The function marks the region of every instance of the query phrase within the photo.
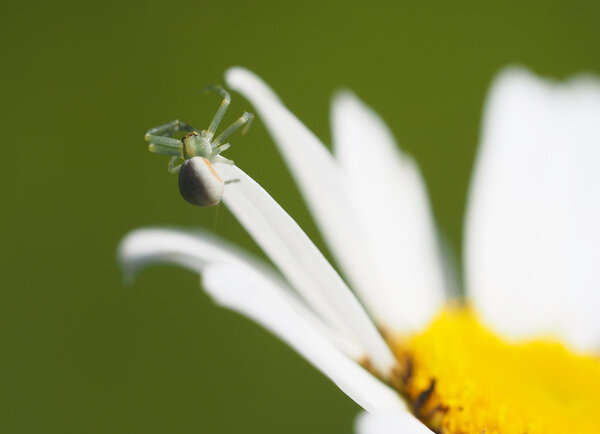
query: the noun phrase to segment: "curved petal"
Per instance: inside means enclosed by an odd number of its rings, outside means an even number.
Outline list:
[[[430,434],[433,432],[411,414],[408,412],[400,412],[380,414],[371,414],[364,412],[359,415],[356,422],[356,434]]]
[[[380,283],[378,290],[371,292],[369,305],[378,319],[396,331],[409,331],[420,330],[430,320],[443,302],[445,291],[444,271],[433,217],[424,183],[416,163],[408,156],[400,152],[391,133],[385,124],[373,110],[366,106],[352,93],[344,91],[334,97],[331,114],[335,155],[348,176],[355,200],[362,205],[359,210],[363,225]]]
[[[239,312],[259,323],[288,344],[328,377],[343,391],[356,402],[368,411],[375,412],[406,411],[404,403],[397,393],[382,383],[355,362],[340,353],[330,342],[317,332],[279,297],[277,291],[270,287],[270,283],[257,274],[232,265],[219,264],[209,266],[205,272],[203,282],[206,289],[216,302],[228,308]]]
[[[244,68],[237,67],[227,70],[226,81],[229,86],[242,94],[253,104],[282,154],[331,252],[352,286],[363,300],[379,287],[372,261],[368,254],[368,246],[364,237],[355,203],[352,198],[353,194],[341,169],[329,151],[317,137],[297,118],[286,108],[272,90],[258,77]]]
[[[126,235],[118,247],[118,261],[124,269],[126,279],[132,278],[141,269],[159,263],[170,263],[178,265],[196,272],[201,273],[209,263],[218,262],[230,263],[243,267],[255,268],[272,279],[281,281],[281,285],[286,286],[278,275],[266,264],[212,234],[199,230],[188,230],[172,228],[156,228],[144,228],[135,230]]]
[[[517,337],[551,333],[560,336],[572,345],[583,350],[598,349],[600,344],[600,194],[600,82],[592,78],[578,78],[562,84],[542,80],[521,69],[508,69],[501,73],[492,87],[485,112],[481,144],[471,188],[465,232],[466,260],[466,277],[469,292],[485,320],[509,336]]]
[[[234,179],[238,182],[228,184],[223,197],[223,201],[256,242],[292,285],[305,299],[310,306],[325,319],[342,330],[350,331],[370,357],[370,360],[383,376],[389,376],[397,361],[365,311],[340,277],[298,225],[274,200],[265,190],[239,168],[218,163],[216,167],[223,179]]]
[[[162,228],[137,229],[126,236],[122,241],[119,247],[118,257],[127,277],[131,278],[141,268],[158,263],[170,263],[182,266],[198,273],[202,273],[208,265],[222,263],[234,265],[242,269],[250,270],[259,275],[262,280],[268,282],[270,288],[304,319],[325,336],[346,354],[356,360],[361,360],[365,355],[358,343],[350,337],[339,332],[317,317],[313,311],[292,291],[284,280],[269,266],[248,254],[211,235],[201,231],[190,231]]]

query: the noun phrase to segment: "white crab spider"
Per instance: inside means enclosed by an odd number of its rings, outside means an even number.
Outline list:
[[[242,134],[247,130],[255,115],[246,112],[238,119],[213,140],[216,131],[231,101],[231,95],[220,86],[210,86],[206,90],[214,91],[223,97],[221,104],[214,116],[207,130],[198,130],[178,120],[172,121],[148,130],[145,135],[145,140],[150,142],[149,148],[151,152],[172,156],[168,168],[169,173],[179,173],[179,187],[180,193],[185,200],[193,205],[203,207],[215,205],[219,203],[223,194],[225,184],[236,181],[223,181],[214,168],[213,163],[233,164],[233,162],[219,154],[229,148],[229,143],[221,144],[224,140],[245,124]],[[179,132],[186,132],[185,136],[180,140],[170,136]]]

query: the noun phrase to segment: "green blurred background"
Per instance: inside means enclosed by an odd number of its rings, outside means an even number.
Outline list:
[[[0,433],[266,433],[349,433],[358,407],[291,350],[248,320],[214,306],[201,290],[196,275],[173,267],[156,267],[143,272],[132,286],[124,287],[115,258],[116,246],[129,229],[160,224],[206,227],[260,255],[257,248],[223,206],[220,210],[191,208],[177,195],[176,178],[166,172],[167,159],[148,153],[142,136],[146,129],[176,117],[205,127],[219,102],[216,96],[197,97],[199,90],[210,83],[222,83],[225,68],[239,63],[259,73],[311,129],[329,144],[329,101],[333,90],[349,87],[384,116],[404,148],[418,159],[427,182],[437,220],[458,256],[466,191],[478,139],[481,110],[488,84],[500,66],[521,63],[544,75],[562,77],[580,71],[600,72],[600,3],[563,1],[354,2],[172,1],[86,3],[58,1],[50,2],[2,2],[2,120],[1,195],[2,285],[0,293]],[[260,119],[245,137],[237,136],[227,154],[265,186],[320,245],[324,246]],[[251,107],[241,96],[235,95],[227,122]]]

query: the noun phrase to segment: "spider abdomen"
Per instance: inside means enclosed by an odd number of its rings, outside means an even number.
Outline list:
[[[192,157],[184,162],[181,166],[179,173],[179,188],[181,196],[188,202],[193,205],[201,207],[213,206],[219,203],[224,191],[224,183],[209,160],[203,157]]]

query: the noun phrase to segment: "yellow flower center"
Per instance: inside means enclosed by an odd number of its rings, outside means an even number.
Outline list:
[[[399,375],[397,386],[409,399],[417,416],[436,432],[449,433],[529,433],[600,433],[600,359],[574,354],[559,343],[541,340],[518,344],[506,342],[485,328],[469,309],[449,308],[441,313],[424,332],[394,346],[399,359],[405,361],[406,370]]]

